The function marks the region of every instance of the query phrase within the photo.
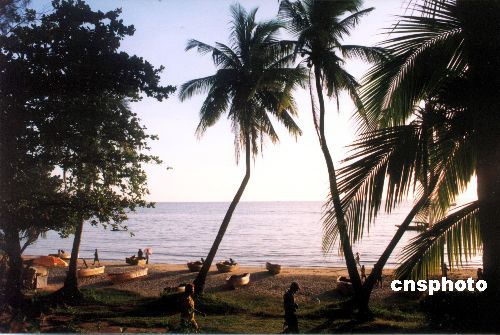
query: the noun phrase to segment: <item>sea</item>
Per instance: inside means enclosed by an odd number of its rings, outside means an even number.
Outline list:
[[[323,202],[239,202],[216,256],[216,261],[232,258],[243,265],[254,266],[264,266],[265,262],[277,263],[290,267],[345,267],[345,262],[337,247],[325,254],[322,248],[322,213]],[[98,249],[101,260],[122,260],[137,253],[138,249],[152,248],[151,262],[180,264],[206,257],[216,235],[229,204],[225,202],[165,202],[156,204],[154,208],[141,208],[128,215],[128,231],[113,231],[89,224],[85,224],[80,251],[80,258],[93,259],[94,249]],[[389,214],[381,213],[360,242],[353,246],[353,251],[360,253],[360,263],[368,267],[372,266],[382,253],[397,229],[396,225],[401,223],[411,208],[411,201],[395,209]],[[49,231],[46,236],[27,248],[25,255],[44,255],[57,252],[57,249],[71,250],[73,237],[61,238],[57,232]],[[386,268],[397,268],[403,247],[417,235],[417,231],[407,231],[388,260]],[[465,267],[479,267],[481,263],[481,254],[462,265]]]

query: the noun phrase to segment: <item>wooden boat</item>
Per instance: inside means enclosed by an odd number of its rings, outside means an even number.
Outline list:
[[[204,264],[200,261],[197,261],[193,262],[189,262],[188,261],[187,266],[190,272],[199,272],[201,269],[203,265]]]
[[[121,273],[108,274],[109,279],[114,283],[117,283],[125,281],[131,280],[145,276],[148,274],[148,268],[141,268],[134,271],[132,271]]]
[[[129,257],[131,258],[126,258],[126,263],[130,265],[134,265],[145,266],[146,264],[146,259],[142,258],[133,257],[135,258]]]
[[[68,265],[66,262],[58,257],[50,256],[40,256],[40,257],[33,259],[32,264],[34,265],[38,265],[48,267],[59,267],[57,266],[63,267],[67,267]]]
[[[65,252],[60,252],[56,254],[49,254],[49,256],[56,257],[58,257],[64,260],[69,260],[71,257],[71,253]]]
[[[268,262],[266,262],[266,268],[271,274],[276,275],[280,273],[281,271],[281,265],[277,264],[273,264]]]
[[[103,274],[105,269],[105,266],[100,266],[98,267],[86,268],[82,268],[77,271],[78,277],[88,277]]]
[[[428,223],[424,222],[416,221],[415,220],[414,225],[409,225],[406,229],[406,230],[411,231],[423,231],[427,229],[428,227]],[[399,228],[402,225],[397,225],[395,226]]]
[[[337,279],[337,290],[343,295],[351,295],[355,292],[354,291],[352,287],[352,284],[350,279],[344,276],[339,276]]]
[[[168,293],[184,293],[185,291],[186,284],[180,284],[180,285],[173,287],[165,287],[163,290],[163,292]]]
[[[33,265],[34,266],[30,266],[31,269],[32,267],[35,271],[37,275],[42,276],[46,276],[48,275],[48,271],[47,267],[43,266],[39,266]]]
[[[234,288],[241,287],[249,284],[250,278],[250,273],[243,273],[245,274],[237,275],[230,275],[232,276],[226,278],[226,282],[229,287]]]
[[[224,262],[220,262],[216,263],[216,266],[219,272],[223,273],[232,272],[237,270],[239,266],[238,263],[232,263],[225,261]]]

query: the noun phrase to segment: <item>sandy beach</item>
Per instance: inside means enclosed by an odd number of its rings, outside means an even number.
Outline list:
[[[281,273],[273,276],[263,267],[254,267],[240,266],[238,270],[231,274],[250,273],[251,278],[249,286],[240,289],[245,291],[249,294],[262,294],[280,297],[293,280],[300,283],[302,287],[300,294],[306,300],[311,299],[315,300],[320,299],[326,295],[331,295],[336,287],[336,278],[341,275],[347,276],[347,268],[312,268],[284,267]],[[153,264],[148,265],[148,276],[122,283],[113,284],[106,275],[101,275],[79,279],[79,285],[83,288],[99,288],[112,287],[116,289],[132,291],[146,297],[158,297],[164,288],[177,286],[182,283],[191,283],[195,278],[197,273],[189,272],[185,264]],[[215,266],[212,267],[207,278],[206,287],[206,292],[218,292],[227,290],[225,280],[230,274],[218,272]],[[43,290],[52,291],[60,288],[63,284],[67,268],[49,268],[48,287]],[[385,269],[382,288],[376,288],[373,293],[373,299],[380,299],[395,293],[390,290],[390,283],[393,278],[393,269]],[[106,266],[105,273],[117,273],[130,271],[139,267],[116,262],[100,262]],[[464,269],[449,272],[450,279],[455,280],[461,278],[475,277],[475,269]]]

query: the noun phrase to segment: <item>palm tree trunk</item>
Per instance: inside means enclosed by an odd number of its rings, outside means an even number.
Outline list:
[[[483,257],[484,277],[488,284],[488,296],[495,299],[495,303],[500,303],[500,238],[500,139],[500,98],[499,94],[500,86],[500,23],[497,16],[500,11],[500,2],[495,0],[471,1],[457,0],[457,7],[463,14],[465,41],[468,51],[470,88],[471,98],[469,107],[475,118],[475,126],[477,137],[477,192],[479,204],[479,212],[480,228],[483,245]]]
[[[65,299],[70,300],[81,297],[81,293],[78,288],[77,267],[78,255],[82,237],[84,221],[82,219],[78,225],[76,229],[72,249],[70,262],[67,276],[65,280],[64,287],[61,289]]]
[[[22,283],[23,265],[21,255],[21,248],[18,229],[11,226],[4,229],[5,237],[5,242],[6,252],[8,256],[8,264],[9,268],[7,274],[7,280],[5,290],[7,303],[14,307],[19,307],[22,303],[23,294],[22,293]]]
[[[414,206],[410,212],[400,226],[375,265],[363,285],[363,292],[361,300],[361,303],[365,305],[364,308],[368,309],[368,305],[371,294],[374,286],[380,276],[385,265],[388,259],[394,250],[403,235],[415,216],[425,204],[427,201],[428,194],[424,194],[421,198]]]
[[[332,200],[334,205],[335,213],[339,228],[340,239],[349,275],[357,298],[359,298],[362,290],[361,280],[357,268],[345,221],[336,179],[336,175],[332,157],[329,151],[325,135],[325,108],[321,82],[321,74],[319,68],[315,66],[315,77],[316,87],[320,109],[320,123],[319,128],[321,147],[326,163],[329,176],[329,183]]]
[[[234,211],[246,187],[250,177],[250,166],[251,146],[249,134],[247,133],[245,137],[246,163],[246,172],[242,182],[226,213],[217,235],[200,271],[194,281],[195,289],[196,295],[203,294],[207,275],[222,240],[226,231]]]

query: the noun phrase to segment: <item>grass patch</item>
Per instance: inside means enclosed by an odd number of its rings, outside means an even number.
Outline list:
[[[144,298],[138,294],[134,292],[120,290],[109,288],[104,289],[82,289],[82,294],[83,292],[85,302],[91,304],[95,303],[111,306],[136,305],[147,301],[151,299]]]

